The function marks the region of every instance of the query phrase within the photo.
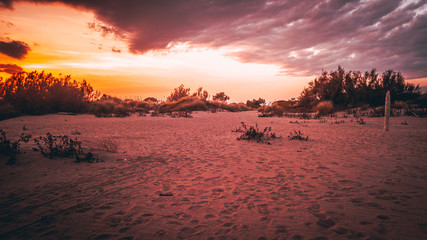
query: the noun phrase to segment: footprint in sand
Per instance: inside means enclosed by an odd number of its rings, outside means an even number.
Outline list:
[[[269,214],[268,204],[267,206],[267,204],[260,204],[262,205],[258,205],[257,208],[259,213],[264,214]]]

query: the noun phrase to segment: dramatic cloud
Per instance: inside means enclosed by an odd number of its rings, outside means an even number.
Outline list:
[[[8,42],[0,41],[0,53],[4,54],[11,57],[18,59],[23,59],[27,53],[31,50],[29,46],[25,43],[20,41],[14,41]]]
[[[0,72],[5,72],[10,74],[19,73],[17,72],[21,72],[24,70],[21,67],[14,64],[0,64]]]
[[[101,28],[95,24],[90,27],[106,34],[119,29],[127,34],[130,51],[134,53],[144,53],[148,51],[166,49],[179,42],[210,47],[234,47],[238,49],[231,55],[241,61],[282,65],[283,72],[289,74],[304,75],[317,74],[322,69],[331,70],[341,65],[347,69],[361,70],[392,68],[411,77],[427,77],[427,2],[423,0],[329,0],[314,1],[308,0],[265,1],[255,0],[216,0],[206,1],[194,0],[172,1],[167,0],[147,1],[130,0],[126,1],[115,1],[77,0],[63,2],[69,5],[94,11],[98,20],[107,25]],[[12,8],[11,0],[2,0],[0,6]],[[34,2],[57,2],[47,0]]]
[[[88,28],[94,31],[100,32],[103,37],[105,37],[109,35],[113,35],[114,36],[117,38],[123,38],[125,37],[123,32],[120,30],[116,28],[111,26],[107,26],[104,24],[97,22],[88,22]]]

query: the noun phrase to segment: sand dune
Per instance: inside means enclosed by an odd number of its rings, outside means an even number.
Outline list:
[[[95,163],[75,163],[71,158],[48,159],[31,150],[33,143],[23,144],[24,154],[18,155],[18,165],[0,167],[0,239],[349,239],[427,239],[427,120],[413,117],[391,117],[390,132],[383,132],[383,119],[367,118],[365,126],[346,118],[342,124],[321,123],[317,120],[308,120],[292,125],[289,118],[258,118],[255,112],[232,113],[222,112],[214,114],[201,112],[194,114],[192,119],[147,117],[109,118],[98,118],[88,115],[69,116],[63,115],[25,116],[0,122],[0,127],[8,132],[8,136],[17,138],[25,125],[34,138],[47,133],[75,136],[90,150],[95,152],[103,162]],[[257,123],[262,127],[269,126],[283,139],[273,140],[271,145],[236,140],[240,133],[230,132],[243,122],[252,125]],[[107,136],[119,142],[119,153],[109,153],[97,150],[98,142]],[[300,130],[309,137],[309,141],[288,141],[287,136],[292,130]],[[400,125],[404,119],[409,125]]]

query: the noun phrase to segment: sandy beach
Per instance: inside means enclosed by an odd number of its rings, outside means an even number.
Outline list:
[[[7,159],[2,156],[0,172],[0,239],[310,239],[427,239],[427,118],[396,117],[390,118],[390,131],[383,132],[383,118],[365,118],[366,124],[361,125],[351,118],[340,118],[344,123],[332,124],[336,119],[330,119],[326,122],[285,118],[259,118],[254,111],[237,113],[221,112],[215,113],[197,112],[190,118],[151,117],[97,118],[92,115],[60,115],[26,116],[0,121],[0,128],[8,132],[8,138],[16,139],[23,131],[37,137],[50,132],[54,135],[65,134],[82,141],[82,146],[93,152],[102,161],[95,163],[75,163],[73,159],[63,158],[48,159],[33,150],[34,142],[24,143],[16,165],[5,165]],[[258,124],[260,128],[271,126],[273,132],[283,137],[271,141],[271,145],[235,140],[241,134],[231,131],[240,126],[240,121],[250,125]],[[98,150],[99,141],[108,137],[118,142],[118,154]],[[290,141],[287,137],[290,131],[299,130],[309,137],[309,141]],[[404,120],[409,125],[401,125]]]

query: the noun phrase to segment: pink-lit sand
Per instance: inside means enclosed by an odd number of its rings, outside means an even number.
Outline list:
[[[26,153],[18,155],[18,165],[5,165],[6,159],[1,157],[0,178],[0,239],[348,239],[427,239],[427,118],[399,117],[391,118],[390,132],[383,132],[383,118],[366,118],[366,125],[361,125],[347,117],[342,124],[321,123],[317,120],[298,120],[301,124],[291,124],[289,118],[258,118],[256,112],[231,113],[223,112],[214,113],[194,113],[192,119],[160,117],[96,118],[90,115],[67,116],[63,115],[29,116],[0,121],[0,128],[6,130],[10,138],[17,138],[25,125],[34,138],[49,132],[55,135],[64,134],[78,138],[88,150],[93,151],[104,162],[92,163],[76,163],[66,158],[48,159],[31,150],[35,146],[33,140],[21,146]],[[258,123],[260,127],[271,126],[273,131],[284,138],[271,141],[271,145],[235,140],[240,134],[230,131],[240,126],[242,121],[250,125]],[[119,154],[97,150],[99,141],[107,136],[119,143]],[[309,141],[288,141],[287,136],[291,130],[300,130],[309,137]],[[405,119],[409,125],[400,124]],[[168,193],[174,196],[159,196]],[[81,135],[71,135],[77,131]]]

